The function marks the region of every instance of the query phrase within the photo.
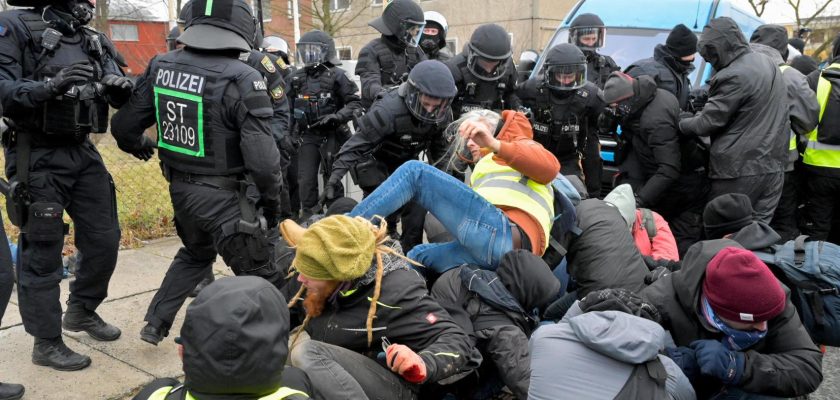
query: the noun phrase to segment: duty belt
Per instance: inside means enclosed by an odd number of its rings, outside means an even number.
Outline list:
[[[88,139],[88,134],[78,136],[68,135],[55,135],[42,132],[28,132],[16,129],[9,129],[3,133],[2,140],[3,145],[8,148],[14,148],[17,144],[19,135],[29,135],[32,147],[57,147],[78,145],[83,143]]]
[[[168,175],[170,182],[176,180],[187,183],[224,190],[236,192],[240,192],[240,181],[234,176],[229,176],[207,175],[187,173],[170,168],[168,168],[169,172]]]

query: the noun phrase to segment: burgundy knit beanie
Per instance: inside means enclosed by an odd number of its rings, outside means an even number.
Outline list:
[[[783,312],[786,302],[785,293],[780,284],[766,265],[750,251],[734,247],[726,247],[712,258],[707,267],[702,289],[710,305],[717,315],[731,321],[748,322],[761,322],[769,320]]]

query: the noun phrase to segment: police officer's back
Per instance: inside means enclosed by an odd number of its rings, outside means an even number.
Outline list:
[[[284,80],[288,80],[290,75],[295,70],[290,62],[289,55],[289,46],[285,39],[278,36],[271,35],[264,38],[262,45],[263,53],[270,54],[278,58],[275,62],[279,68]]]
[[[323,156],[328,177],[333,159],[341,146],[350,136],[347,123],[361,107],[356,84],[349,79],[344,70],[337,66],[341,64],[337,56],[334,41],[326,32],[315,30],[303,35],[297,45],[297,60],[304,65],[291,76],[288,92],[295,114],[295,128],[300,133],[301,141],[299,156],[298,182],[300,185],[302,205],[304,213],[311,213],[318,200],[318,170]],[[340,196],[343,190],[338,190]]]
[[[61,340],[62,328],[73,331],[85,331],[97,340],[116,340],[120,335],[119,329],[104,322],[95,311],[107,295],[108,282],[115,266],[120,235],[113,184],[100,155],[88,137],[89,133],[104,133],[107,129],[109,104],[118,107],[128,99],[132,82],[123,75],[120,66],[121,58],[107,37],[86,26],[95,13],[92,2],[81,0],[40,0],[36,1],[12,0],[9,5],[33,8],[11,10],[0,13],[0,96],[10,128],[3,136],[7,174],[16,189],[9,197],[11,223],[22,228],[19,265],[19,303],[25,330],[35,337],[32,362],[59,370],[77,370],[89,366],[91,359],[71,351]],[[75,223],[76,247],[85,254],[71,288],[66,315],[62,323],[59,296],[61,257],[65,231],[62,216],[65,209]]]
[[[596,130],[597,118],[605,106],[597,96],[598,88],[586,79],[587,67],[585,56],[576,46],[565,43],[551,48],[546,54],[546,58],[541,72],[538,76],[523,83],[517,92],[524,106],[531,109],[534,139],[555,155],[561,164],[563,175],[576,175],[582,179],[581,155],[586,145],[590,130]]]
[[[193,0],[186,7],[193,7],[191,19],[186,21],[186,30],[178,39],[186,47],[154,58],[139,81],[130,101],[114,118],[112,131],[122,149],[135,152],[146,151],[155,144],[141,132],[158,120],[158,145],[164,172],[169,182],[178,233],[184,245],[175,258],[145,317],[148,323],[141,333],[141,339],[156,345],[165,336],[186,296],[202,278],[204,266],[213,261],[218,252],[236,275],[258,275],[277,285],[283,280],[275,264],[272,239],[269,235],[278,218],[281,180],[278,149],[272,138],[270,121],[273,111],[265,80],[257,71],[237,59],[241,53],[250,50],[256,30],[250,7],[244,0]]]
[[[487,24],[478,27],[472,34],[470,41],[464,50],[446,63],[454,78],[459,91],[453,102],[453,117],[456,119],[466,112],[479,109],[489,109],[499,112],[505,109],[517,109],[521,107],[521,103],[515,92],[517,75],[515,67],[511,57],[512,52],[509,35],[501,26],[494,24]]]
[[[362,105],[368,109],[376,97],[384,89],[397,86],[404,82],[410,70],[418,63],[428,58],[418,46],[425,20],[422,9],[412,0],[394,0],[386,6],[382,16],[372,20],[369,24],[383,35],[379,38],[374,39],[366,45],[360,51],[355,73],[360,76]]]

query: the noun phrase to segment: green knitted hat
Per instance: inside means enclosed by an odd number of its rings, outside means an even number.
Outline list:
[[[297,232],[297,237],[286,238],[296,247],[296,255],[292,264],[300,273],[308,278],[320,280],[328,280],[349,281],[363,276],[371,266],[376,246],[376,239],[369,222],[359,218],[354,218],[342,215],[334,215],[320,220],[304,230],[285,227],[284,232]]]

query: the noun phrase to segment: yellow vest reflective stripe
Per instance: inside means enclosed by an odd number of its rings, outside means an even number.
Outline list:
[[[471,176],[471,186],[478,194],[494,205],[520,209],[532,216],[538,221],[543,231],[546,243],[542,250],[547,248],[550,235],[551,224],[554,217],[554,211],[553,207],[554,195],[551,184],[541,184],[530,179],[509,166],[501,165],[493,160],[493,154],[488,154],[477,163]]]
[[[796,151],[797,147],[796,134],[791,130],[790,134],[788,135],[790,136],[789,143],[789,151]],[[782,73],[783,73],[792,66],[788,65],[783,65],[779,67]]]
[[[293,395],[299,395],[308,396],[307,393],[286,387],[281,387],[275,392],[266,396],[261,397],[259,400],[281,400]],[[148,400],[165,400],[166,398],[174,388],[171,385],[166,387],[163,387],[157,390],[149,396]],[[197,400],[189,392],[185,395],[187,400]],[[182,387],[180,387],[181,390],[186,390]]]
[[[830,145],[818,142],[818,132],[819,126],[809,133],[807,146],[803,155],[803,162],[808,165],[830,168],[840,168],[840,145]],[[820,75],[817,87],[817,99],[820,106],[819,120],[821,123],[831,91],[832,83]],[[827,69],[840,69],[840,64],[834,63],[825,68]]]

